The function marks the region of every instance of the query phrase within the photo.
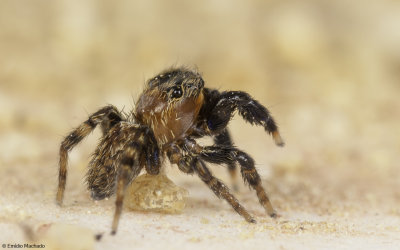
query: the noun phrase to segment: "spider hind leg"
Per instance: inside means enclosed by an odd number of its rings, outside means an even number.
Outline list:
[[[59,179],[58,188],[56,196],[56,200],[59,205],[61,205],[63,201],[64,194],[66,183],[67,174],[68,152],[71,150],[93,131],[97,125],[102,123],[107,120],[113,120],[117,119],[119,121],[123,119],[123,117],[115,107],[110,105],[111,106],[106,106],[100,109],[96,112],[89,116],[89,118],[75,129],[65,138],[61,144],[60,148],[59,173]]]

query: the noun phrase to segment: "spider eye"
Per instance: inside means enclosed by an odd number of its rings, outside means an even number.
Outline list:
[[[183,93],[181,87],[177,87],[173,88],[171,95],[171,98],[177,98],[181,97]]]

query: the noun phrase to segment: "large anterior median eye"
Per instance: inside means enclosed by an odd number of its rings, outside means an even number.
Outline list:
[[[171,98],[178,98],[182,96],[183,92],[181,87],[175,87],[172,89]]]

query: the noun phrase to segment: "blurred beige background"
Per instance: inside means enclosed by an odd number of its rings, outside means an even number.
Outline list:
[[[400,2],[371,0],[307,1],[180,1],[66,1],[24,1],[2,0],[0,4],[0,192],[0,224],[5,236],[23,239],[23,234],[14,234],[19,220],[26,220],[32,224],[52,221],[53,217],[41,217],[29,207],[31,198],[42,211],[58,209],[53,204],[57,175],[58,148],[63,136],[103,105],[111,103],[122,109],[131,109],[146,80],[170,65],[187,65],[198,69],[203,75],[208,87],[246,91],[270,109],[279,124],[287,145],[284,149],[276,148],[261,128],[252,127],[237,117],[230,125],[237,146],[254,156],[259,170],[276,208],[284,216],[275,222],[268,219],[259,208],[254,194],[244,187],[240,195],[246,208],[269,222],[272,229],[265,229],[264,236],[257,234],[244,239],[232,233],[236,247],[246,244],[256,248],[267,239],[272,247],[318,247],[337,236],[345,246],[351,246],[353,235],[361,246],[393,246],[399,242],[400,202],[400,100]],[[97,131],[72,153],[66,197],[78,207],[85,202],[85,209],[99,206],[90,201],[82,181],[86,165],[99,135]],[[241,221],[226,204],[215,199],[210,191],[194,177],[186,177],[169,169],[172,178],[194,194],[186,213],[191,216],[203,216],[201,209],[192,211],[198,200],[209,202],[204,207],[212,220],[214,204],[225,211],[237,221]],[[298,245],[299,230],[310,218],[333,223],[339,233],[326,235],[312,230]],[[186,241],[181,234],[182,242],[200,247],[232,241],[228,236],[210,240],[203,234],[198,241]],[[104,244],[127,246],[132,238],[128,240],[106,239]],[[226,173],[220,166],[214,172],[229,183]],[[289,234],[281,226],[288,221],[295,224]],[[102,230],[106,232],[110,218],[107,213]],[[80,219],[68,222],[80,225]],[[113,206],[107,203],[106,207],[111,211]],[[61,215],[55,221],[65,221]]]

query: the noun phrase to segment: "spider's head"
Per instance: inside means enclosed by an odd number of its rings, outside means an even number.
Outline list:
[[[186,98],[197,97],[201,92],[204,86],[204,82],[200,74],[196,72],[183,68],[172,68],[161,73],[151,79],[147,83],[147,87],[152,90],[157,91],[165,97],[168,101],[173,102],[182,100]]]
[[[136,104],[136,109],[135,113],[138,121],[151,127],[158,141],[163,144],[170,142],[181,137],[192,127],[196,120],[200,110],[203,104],[204,98],[203,92],[204,82],[200,74],[196,72],[182,68],[174,68],[163,72],[148,81],[146,88],[139,98]]]

